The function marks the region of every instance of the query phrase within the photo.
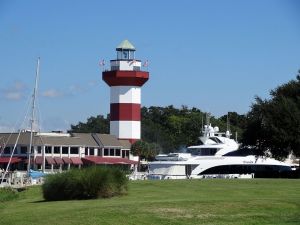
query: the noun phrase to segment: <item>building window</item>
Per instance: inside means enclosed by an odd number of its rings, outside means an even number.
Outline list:
[[[20,151],[21,149],[21,154],[27,154],[27,146],[21,146],[21,148]]]
[[[109,154],[110,156],[114,156],[114,149],[110,149]]]
[[[109,149],[105,148],[104,151],[104,156],[108,156],[109,154]]]
[[[120,149],[115,149],[115,156],[120,156]]]
[[[98,156],[102,156],[102,149],[98,148]]]
[[[95,151],[94,148],[90,148],[90,155],[95,155]]]
[[[77,147],[71,147],[70,150],[70,154],[78,154],[79,152],[79,148]]]
[[[52,147],[50,146],[46,146],[45,149],[45,153],[47,154],[51,154],[52,152]]]
[[[122,158],[129,158],[129,150],[122,150]]]
[[[68,154],[68,147],[62,147],[62,154]]]
[[[11,154],[11,150],[10,147],[5,147],[4,152],[4,154]]]
[[[85,155],[88,156],[88,147],[85,147]]]
[[[42,147],[40,146],[38,146],[37,151],[38,154],[41,154],[42,150]]]
[[[60,154],[60,147],[59,146],[55,146],[54,149],[54,154]]]

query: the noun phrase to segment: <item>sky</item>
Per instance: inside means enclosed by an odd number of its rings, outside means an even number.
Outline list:
[[[217,117],[224,115],[229,111],[234,111],[240,114],[246,114],[250,109],[255,97],[269,98],[270,90],[295,78],[300,67],[300,1],[294,0],[226,0],[164,0],[141,1],[131,0],[126,1],[116,0],[112,1],[88,0],[0,0],[0,132],[10,132],[28,125],[29,121],[30,100],[33,92],[37,58],[40,57],[40,73],[37,103],[39,125],[41,130],[45,131],[70,129],[70,125],[85,122],[90,116],[105,115],[109,112],[109,88],[102,80],[102,69],[99,65],[99,61],[104,59],[106,63],[105,67],[109,68],[109,60],[116,58],[116,46],[126,38],[136,47],[136,58],[144,61],[148,60],[149,66],[143,69],[150,71],[150,80],[142,87],[142,105],[147,107],[152,106],[180,106],[196,107]]]

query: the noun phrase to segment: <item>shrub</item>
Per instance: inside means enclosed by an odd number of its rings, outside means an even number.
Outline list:
[[[15,199],[19,197],[19,195],[17,191],[9,187],[3,187],[5,188],[0,188],[0,202],[10,201]]]
[[[42,187],[43,193],[45,200],[61,200],[84,199],[92,199],[102,197],[102,198],[111,197],[118,195],[127,194],[127,185],[128,181],[124,173],[120,170],[113,168],[107,168],[99,167],[93,166],[95,167],[91,167],[83,169],[74,169],[64,173],[47,176],[44,183]]]

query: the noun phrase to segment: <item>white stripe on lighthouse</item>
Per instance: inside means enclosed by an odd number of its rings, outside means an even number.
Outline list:
[[[110,134],[117,136],[120,139],[140,139],[141,137],[141,122],[139,121],[110,121]]]
[[[130,103],[141,104],[141,88],[136,86],[112,86],[110,89],[110,103]]]

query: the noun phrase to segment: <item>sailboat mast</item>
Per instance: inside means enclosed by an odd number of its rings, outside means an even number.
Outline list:
[[[31,166],[31,151],[33,143],[33,133],[35,118],[35,110],[36,98],[38,86],[39,71],[40,61],[40,56],[37,61],[36,75],[35,80],[35,84],[33,93],[32,98],[32,107],[31,111],[30,128],[30,143],[28,153],[28,159],[27,170],[28,176]]]

